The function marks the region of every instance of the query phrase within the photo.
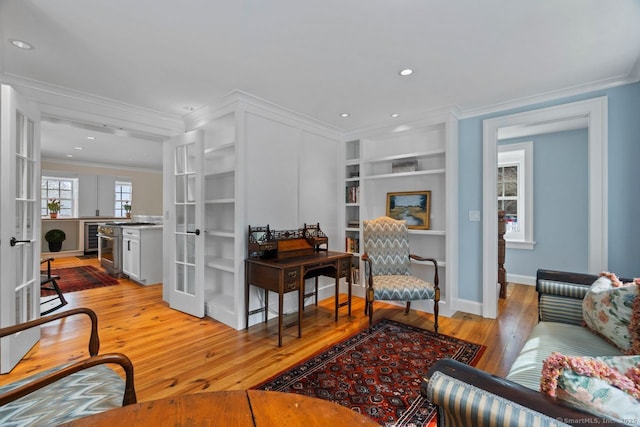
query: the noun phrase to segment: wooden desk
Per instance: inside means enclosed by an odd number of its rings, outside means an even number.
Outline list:
[[[268,291],[278,293],[279,302],[278,319],[278,347],[282,346],[283,316],[283,297],[286,292],[298,291],[298,337],[302,336],[301,329],[304,300],[304,287],[305,279],[321,276],[327,276],[335,278],[335,320],[337,321],[339,308],[348,304],[348,315],[351,315],[351,298],[352,294],[351,281],[351,272],[352,254],[323,250],[317,251],[302,250],[298,251],[280,252],[277,258],[270,259],[250,258],[245,259],[245,297],[246,327],[248,328],[250,314],[264,312],[264,321],[267,322],[268,302]],[[265,307],[249,311],[249,293],[250,285],[264,289],[264,295]],[[348,300],[340,304],[339,297],[339,281],[341,277],[346,277],[348,288]]]
[[[374,427],[379,425],[371,419],[342,406],[328,401],[296,394],[254,390],[246,391],[227,391],[189,394],[126,406],[76,420],[62,425],[67,427],[124,426],[214,426],[237,427],[251,426],[270,427],[292,426],[321,427],[329,425],[339,427],[349,427],[358,425]]]

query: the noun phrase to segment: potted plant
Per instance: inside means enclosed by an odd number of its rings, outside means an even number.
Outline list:
[[[48,200],[47,206],[50,216],[53,219],[57,218],[59,212],[61,207],[60,201],[55,198],[53,198]]]
[[[62,242],[66,239],[66,235],[64,231],[59,229],[51,229],[45,233],[44,238],[48,243],[50,252],[59,252],[62,246]]]
[[[128,218],[131,218],[131,211],[132,207],[129,201],[125,201],[123,204],[123,209],[125,210],[127,219]]]

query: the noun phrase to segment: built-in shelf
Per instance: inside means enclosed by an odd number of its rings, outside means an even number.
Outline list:
[[[235,203],[235,198],[222,198],[218,199],[215,199],[205,200],[205,203],[208,204],[230,204]]]
[[[215,268],[233,273],[234,271],[234,263],[232,259],[220,258],[210,258],[206,260],[206,265],[211,268]]]
[[[446,154],[446,150],[442,149],[434,150],[420,152],[406,153],[401,154],[369,159],[364,161],[366,163],[375,163],[395,161],[397,160],[416,159],[442,156]]]
[[[425,175],[440,174],[445,174],[447,169],[432,169],[430,170],[425,170],[406,172],[390,173],[386,174],[372,175],[365,176],[364,179],[369,180],[380,179],[397,178],[417,176]]]
[[[455,248],[457,244],[457,209],[455,192],[457,175],[457,119],[449,115],[428,120],[406,132],[397,132],[395,127],[390,127],[344,143],[343,182],[347,194],[342,203],[343,235],[347,246],[355,238],[363,251],[362,228],[355,226],[355,220],[359,222],[385,215],[388,193],[431,190],[430,213],[430,230],[409,229],[409,242],[411,253],[437,259],[439,268],[442,308],[446,311],[450,290],[457,276],[456,266],[457,262]],[[348,197],[350,187],[358,187],[359,203],[348,203],[356,201]],[[430,267],[424,263],[414,262],[416,270]],[[416,308],[429,311],[428,304],[418,303]],[[446,272],[448,263],[453,271]],[[360,259],[359,264],[362,272],[363,264]]]
[[[230,169],[218,170],[204,173],[207,178],[214,177],[221,177],[225,175],[231,175],[235,173],[235,169],[231,168]]]
[[[210,236],[215,237],[219,237],[234,238],[235,236],[234,232],[230,231],[214,230],[207,230],[206,233]]]
[[[226,154],[221,152],[231,148],[235,148],[235,141],[231,141],[231,142],[226,143],[213,147],[206,148],[204,151],[205,156],[207,157],[222,156],[226,156]]]
[[[447,231],[443,230],[422,230],[410,229],[408,232],[409,232],[409,234],[424,235],[445,236]]]

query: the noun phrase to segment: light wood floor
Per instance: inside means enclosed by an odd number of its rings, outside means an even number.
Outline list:
[[[122,278],[120,285],[66,294],[69,304],[63,309],[83,306],[93,308],[98,314],[102,352],[123,352],[133,360],[138,401],[145,401],[187,393],[205,391],[247,389],[268,379],[283,370],[367,326],[363,299],[354,297],[352,317],[347,317],[346,308],[341,309],[338,322],[334,322],[332,298],[320,302],[317,308],[312,306],[305,309],[302,338],[297,338],[296,317],[286,318],[282,348],[277,348],[277,320],[253,326],[247,331],[237,331],[209,318],[199,319],[170,309],[162,299],[161,285],[143,286]],[[477,367],[494,374],[505,375],[537,320],[535,289],[530,286],[509,284],[506,300],[499,300],[499,319],[488,319],[460,312],[450,318],[440,317],[439,332],[462,339],[484,344],[487,348]],[[12,382],[27,375],[56,365],[78,360],[87,356],[88,321],[81,315],[55,322],[42,328],[42,338],[10,374],[0,375],[0,385]],[[406,317],[402,308],[381,303],[375,303],[375,319],[384,317],[432,330],[434,316],[413,311]],[[59,268],[81,265],[98,265],[97,259],[83,260],[70,257],[55,260],[52,267]]]

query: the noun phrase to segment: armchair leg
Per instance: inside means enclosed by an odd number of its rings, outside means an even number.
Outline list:
[[[439,302],[436,298],[436,300],[434,300],[434,329],[437,334],[438,332],[438,320],[439,306]]]
[[[410,311],[411,300],[406,302],[405,315],[408,315]]]

